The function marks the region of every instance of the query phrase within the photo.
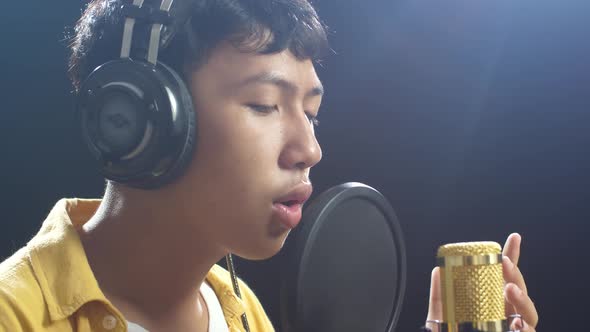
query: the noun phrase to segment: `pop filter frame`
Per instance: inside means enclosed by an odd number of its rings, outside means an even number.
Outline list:
[[[363,184],[351,182],[336,186],[321,194],[307,206],[303,213],[301,225],[293,231],[285,245],[286,258],[283,262],[281,284],[281,332],[359,332],[393,332],[400,314],[406,286],[406,254],[402,231],[394,211],[387,199],[376,190]]]

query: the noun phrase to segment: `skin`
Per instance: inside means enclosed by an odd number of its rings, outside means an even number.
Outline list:
[[[517,319],[512,322],[511,329],[523,332],[536,332],[536,327],[539,319],[537,311],[533,302],[529,296],[524,278],[518,267],[520,253],[521,237],[517,232],[509,235],[503,249],[503,272],[505,283],[504,293],[505,299],[506,317],[517,313],[522,315],[522,321]],[[443,309],[440,285],[440,272],[437,266],[432,272],[431,278],[430,299],[427,320],[443,320]],[[431,324],[426,325],[436,332],[436,327]]]
[[[289,232],[273,213],[273,202],[305,183],[309,184],[309,171],[321,158],[321,150],[316,138],[311,118],[317,115],[322,97],[322,88],[311,60],[298,60],[288,51],[267,55],[244,52],[225,42],[214,49],[206,62],[190,75],[190,85],[198,121],[198,138],[194,157],[188,169],[177,182],[156,190],[144,191],[109,183],[97,213],[80,229],[80,236],[91,267],[105,295],[128,319],[152,331],[207,331],[208,314],[198,290],[210,268],[227,254],[232,253],[251,259],[264,259],[272,256],[280,250]],[[253,104],[269,105],[262,108]]]

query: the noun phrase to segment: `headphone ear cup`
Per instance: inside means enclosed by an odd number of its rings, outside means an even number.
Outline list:
[[[133,187],[148,189],[160,187],[175,180],[190,163],[195,144],[196,128],[196,117],[190,92],[180,76],[164,64],[158,63],[155,67],[145,62],[123,59],[109,62],[101,66],[91,73],[80,89],[77,106],[83,136],[91,153],[97,162],[101,172],[107,179]]]
[[[191,93],[184,81],[175,71],[163,63],[159,62],[159,70],[163,71],[176,88],[177,97],[176,100],[181,102],[178,106],[178,111],[185,113],[180,118],[184,118],[186,129],[184,144],[179,148],[179,152],[174,163],[168,171],[154,180],[153,186],[158,187],[171,182],[179,178],[188,167],[195,152],[197,136],[197,118]]]

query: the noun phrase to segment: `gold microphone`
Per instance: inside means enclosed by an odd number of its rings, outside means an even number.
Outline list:
[[[505,305],[503,292],[504,284],[502,269],[502,261],[501,246],[495,242],[466,242],[449,244],[439,247],[437,255],[437,263],[440,268],[441,284],[443,307],[443,321],[440,327],[443,332],[505,332],[509,330],[508,322],[505,315]]]

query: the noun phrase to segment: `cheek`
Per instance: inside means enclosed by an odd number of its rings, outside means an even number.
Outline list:
[[[227,107],[203,112],[202,119],[199,124],[199,141],[197,147],[197,158],[204,158],[222,170],[228,171],[238,168],[243,172],[251,176],[261,172],[269,172],[278,162],[279,147],[281,140],[280,126],[267,116],[260,116],[239,107]]]
[[[209,108],[199,114],[198,139],[194,164],[191,170],[193,187],[197,189],[209,202],[209,206],[219,206],[223,207],[215,213],[222,214],[224,219],[232,220],[238,213],[247,214],[251,216],[258,214],[261,207],[269,201],[276,192],[277,184],[278,161],[281,138],[280,127],[269,118],[257,115],[240,108],[232,107]],[[226,202],[230,202],[230,206],[225,206]]]

